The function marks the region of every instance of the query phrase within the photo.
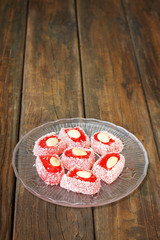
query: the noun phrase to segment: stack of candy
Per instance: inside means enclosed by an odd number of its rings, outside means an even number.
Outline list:
[[[89,138],[82,128],[78,127],[71,128],[62,128],[59,133],[58,137],[54,131],[43,136],[36,141],[33,149],[33,153],[36,157],[36,168],[39,175],[44,182],[49,185],[55,185],[60,184],[60,188],[61,187],[74,192],[92,195],[98,193],[101,187],[101,180],[108,184],[110,184],[118,178],[123,169],[125,164],[125,160],[124,156],[120,153],[123,148],[123,144],[121,140],[112,134],[108,132],[104,131],[98,132],[91,136],[91,143]],[[102,155],[95,163],[95,153]]]

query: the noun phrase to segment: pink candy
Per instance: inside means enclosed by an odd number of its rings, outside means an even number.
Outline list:
[[[60,138],[67,144],[67,147],[78,147],[89,148],[90,146],[90,142],[89,138],[85,132],[84,131],[84,130],[79,127],[74,127],[76,128],[63,128],[60,130],[59,137]],[[75,130],[80,132],[80,137],[78,138],[70,137],[67,132],[68,131],[70,130]]]
[[[74,192],[86,194],[92,195],[90,194],[97,194],[95,193],[99,192],[101,186],[100,184],[100,180],[98,177],[94,182],[86,181],[85,181],[78,179],[69,176],[70,172],[66,173],[68,174],[64,174],[60,183],[60,185],[61,187]]]
[[[103,156],[94,164],[93,168],[93,172],[96,176],[104,181],[108,184],[110,184],[117,179],[120,174],[122,171],[124,167],[125,163],[125,159],[123,155],[119,154],[120,159],[119,160],[111,170],[107,169],[104,167],[100,165],[101,161],[103,161],[103,159],[109,154],[107,154]],[[110,153],[109,155],[111,155]]]
[[[67,148],[62,155],[61,160],[61,161],[63,165],[67,170],[71,170],[72,168],[77,167],[78,169],[89,170],[93,165],[95,161],[94,152],[92,149],[81,148],[77,148],[79,149],[86,152],[88,154],[85,156],[77,156],[72,153],[72,152],[74,148]]]
[[[44,182],[49,185],[56,185],[60,183],[61,187],[74,192],[86,194],[93,194],[97,193],[101,189],[100,180],[102,180],[109,184],[116,180],[122,171],[125,163],[125,159],[123,155],[119,154],[123,149],[123,145],[121,140],[112,134],[105,131],[95,133],[91,138],[91,149],[90,146],[90,141],[84,130],[79,127],[73,128],[62,128],[59,133],[59,137],[57,137],[56,133],[52,132],[43,136],[36,141],[34,147],[33,152],[36,157],[36,168],[39,175]],[[95,163],[95,156],[94,151],[102,155],[104,155]],[[64,168],[71,171],[65,174]],[[59,159],[58,155],[62,154],[61,159]],[[92,171],[88,170],[93,166]],[[80,171],[80,175],[76,174]],[[106,160],[107,156],[109,158]],[[51,162],[52,156],[53,158]]]
[[[64,175],[64,169],[61,165],[61,170],[56,172],[51,172],[47,171],[47,170],[43,164],[39,156],[37,156],[36,161],[36,168],[39,175],[44,182],[49,185],[57,185],[59,184],[61,180],[63,175]],[[59,159],[57,155],[53,155],[58,159]]]
[[[109,139],[111,139],[109,143],[108,144],[104,144],[104,143],[96,139],[95,140],[95,136],[98,134],[96,132],[91,138],[91,146],[95,152],[99,153],[101,155],[105,155],[106,153],[117,152],[121,152],[123,148],[123,145],[121,140],[115,136],[110,133],[104,131],[99,133],[104,133],[108,135]]]
[[[33,152],[35,156],[46,155],[51,155],[56,154],[58,155],[62,153],[66,148],[66,143],[59,138],[57,136],[55,132],[51,132],[51,133],[45,135],[38,139],[35,143],[34,147]],[[56,137],[58,139],[58,143],[54,146],[46,146],[44,142],[44,147],[40,146],[41,139],[42,140],[46,138],[47,137]]]

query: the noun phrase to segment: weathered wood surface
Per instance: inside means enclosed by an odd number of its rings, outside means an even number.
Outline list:
[[[12,0],[0,1],[0,97],[1,121],[0,130],[1,136],[0,159],[0,167],[1,171],[0,178],[0,239],[11,239],[13,229],[13,240],[49,239],[66,240],[70,239],[123,240],[156,240],[160,239],[160,164],[158,156],[160,139],[159,122],[160,115],[159,106],[159,70],[160,24],[159,19],[160,5],[159,1],[103,0],[76,0],[45,0],[13,1]],[[14,188],[15,180],[11,164],[12,152],[16,141],[31,129],[45,122],[57,119],[84,116],[110,121],[124,127],[136,135],[144,145],[148,153],[150,163],[147,177],[142,184],[134,193],[119,201],[103,207],[78,209],[63,207],[48,203],[32,195],[17,180],[16,189]],[[21,99],[21,87],[23,87],[22,95]],[[26,3],[29,2],[29,10]],[[14,192],[16,197],[14,202]]]
[[[27,33],[24,74],[23,92],[20,137],[34,127],[42,123],[60,118],[83,116],[82,96],[78,47],[75,8],[74,0],[62,1],[53,1],[31,0],[29,7],[29,13]],[[92,208],[78,209],[57,206],[39,199],[28,192],[21,184],[17,183],[16,193],[15,212],[13,239],[18,240],[27,239],[55,239],[59,240],[63,239],[93,239],[93,229]]]
[[[137,1],[132,1],[124,0],[124,6],[130,29],[130,32],[133,43],[133,45],[137,60],[141,79],[145,94],[153,127],[155,139],[157,144],[157,148],[160,157],[160,116],[160,70],[159,72],[160,66],[160,18],[159,20],[160,12],[160,1],[146,1],[144,0],[140,2],[136,0]]]
[[[20,106],[21,84],[23,72],[23,63],[24,45],[25,33],[26,17],[27,1],[23,1],[17,0],[14,1],[8,0],[4,1],[0,1],[0,120],[0,188],[0,239],[4,240],[7,239],[11,239],[12,231],[12,218],[14,206],[14,202],[15,178],[11,164],[13,148],[17,142],[18,138],[19,118]]]
[[[83,83],[84,87],[84,97],[86,117],[94,117],[112,122],[122,126],[132,132],[142,141],[148,152],[150,163],[147,179],[143,183],[134,193],[122,200],[111,205],[100,207],[94,209],[95,231],[96,239],[137,239],[141,240],[152,239],[160,239],[160,198],[159,189],[160,177],[159,173],[160,169],[160,165],[155,144],[142,86],[139,74],[135,55],[124,9],[121,1],[117,0],[99,1],[79,1],[77,6],[78,12],[78,19],[80,39]],[[131,4],[134,5],[134,0]]]

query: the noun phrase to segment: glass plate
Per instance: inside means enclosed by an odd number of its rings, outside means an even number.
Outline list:
[[[32,130],[24,136],[22,138],[16,146],[14,150],[12,164],[17,177],[26,189],[38,197],[46,201],[60,205],[74,207],[90,207],[99,206],[111,203],[123,198],[132,192],[140,185],[147,173],[148,163],[148,159],[146,151],[141,142],[132,134],[123,128],[109,122],[93,119],[74,118],[70,119],[63,119],[46,123]],[[101,181],[101,188],[99,193],[95,195],[86,195],[65,190],[59,186],[48,186],[43,182],[37,173],[35,165],[35,157],[32,152],[35,141],[42,136],[50,132],[55,132],[58,134],[61,128],[75,127],[80,126],[88,135],[90,138],[95,132],[102,131],[107,131],[113,134],[122,140],[124,147],[122,153],[125,157],[126,161],[124,170],[123,171],[116,181],[109,185]],[[96,154],[96,160],[100,157]]]

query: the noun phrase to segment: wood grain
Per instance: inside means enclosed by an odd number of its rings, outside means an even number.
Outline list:
[[[29,10],[26,51],[23,90],[23,94],[20,137],[34,127],[42,123],[61,118],[83,116],[82,96],[78,46],[75,13],[75,8],[74,1],[70,0],[65,1],[59,0],[55,1],[49,0],[45,1],[41,0],[31,0]],[[16,194],[16,198],[13,239],[17,240],[26,239],[46,239],[68,240],[71,239],[93,239],[93,223],[92,212],[90,208],[82,209],[77,209],[57,206],[46,202],[30,194],[21,184],[17,183]]]
[[[0,193],[0,239],[6,240],[11,239],[12,231],[12,216],[14,205],[15,178],[13,173],[13,169],[11,163],[12,159],[12,155],[13,149],[17,141],[18,136],[19,120],[20,105],[21,91],[21,84],[23,68],[24,43],[25,39],[26,13],[27,5],[27,1],[14,0],[14,2],[10,0],[0,1],[0,32],[1,30],[0,39],[0,115],[1,117],[0,124]]]
[[[142,1],[139,5],[139,1],[133,1],[135,2],[125,0],[124,3],[125,10],[128,21],[129,26],[135,52],[139,68],[141,78],[146,97],[146,99],[151,117],[155,138],[157,144],[157,148],[160,157],[160,150],[158,146],[160,145],[160,117],[159,119],[160,113],[160,74],[159,70],[160,66],[160,23],[159,19],[160,9],[160,1],[150,1],[152,0]]]
[[[82,71],[84,91],[84,100],[86,113],[86,117],[92,117],[113,122],[126,128],[137,136],[147,149],[150,162],[149,170],[147,177],[141,186],[133,193],[129,196],[117,202],[110,205],[97,208],[94,209],[95,231],[96,239],[130,239],[128,240],[137,239],[141,240],[152,239],[160,239],[160,200],[159,188],[160,180],[159,172],[160,170],[160,165],[156,149],[152,130],[138,70],[129,30],[124,11],[123,6],[119,0],[97,1],[83,1],[77,1],[78,23],[79,27],[82,62]]]

